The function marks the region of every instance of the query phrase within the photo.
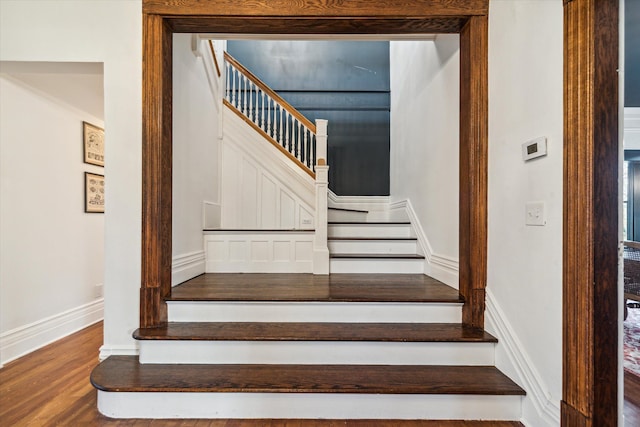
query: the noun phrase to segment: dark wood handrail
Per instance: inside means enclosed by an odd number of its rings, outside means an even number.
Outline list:
[[[297,110],[264,83],[256,76],[247,69],[234,58],[225,51],[224,56],[226,62],[228,62],[246,76],[263,91],[284,108],[313,133],[316,133],[316,125],[310,121]]]
[[[636,249],[640,249],[640,242],[632,241],[623,241],[623,245],[627,247]]]
[[[221,77],[221,73],[217,59],[217,58],[212,40],[208,40],[211,53],[215,67],[218,77]]]

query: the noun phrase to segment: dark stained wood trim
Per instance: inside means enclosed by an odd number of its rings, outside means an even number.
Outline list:
[[[459,33],[467,18],[463,16],[447,18],[412,18],[408,17],[396,18],[357,18],[341,19],[308,17],[287,18],[283,17],[258,18],[254,17],[208,16],[195,20],[190,17],[172,17],[168,18],[175,32],[190,33],[201,32],[231,34],[351,34],[432,34]]]
[[[487,276],[487,198],[488,136],[488,19],[485,15],[470,18],[460,35],[460,132],[459,245],[459,288],[466,301],[463,311],[463,323],[468,326],[484,328],[485,292]]]
[[[172,31],[162,17],[155,15],[143,15],[143,143],[142,166],[142,227],[140,313],[140,326],[145,327],[159,326],[167,321],[167,311],[164,298],[170,294],[171,285],[172,239],[172,116]]]
[[[617,352],[618,328],[618,158],[619,149],[618,126],[618,34],[619,9],[618,0],[575,0],[564,3],[564,228],[563,251],[563,383],[562,426],[618,426],[618,356]]]
[[[212,40],[208,40],[208,43],[213,61],[216,71],[217,76],[221,78],[221,73],[220,68],[215,50],[214,45]]]
[[[334,1],[320,0],[308,0],[304,1],[288,0],[260,0],[256,1],[238,0],[209,0],[205,1],[197,0],[143,0],[143,13],[171,16],[220,16],[243,17],[328,17],[344,18],[363,17],[381,18],[386,17],[409,17],[422,18],[443,17],[441,18],[488,14],[488,0],[398,0],[391,2],[382,2],[367,0]]]
[[[486,279],[487,191],[487,24],[488,0],[405,0],[396,2],[361,0],[345,2],[329,2],[322,0],[295,1],[291,0],[261,1],[214,0],[205,2],[198,0],[143,0],[144,24],[144,75],[143,120],[144,124],[143,205],[143,266],[141,298],[141,327],[166,323],[166,307],[163,302],[170,290],[171,240],[171,32],[216,32],[304,34],[388,34],[461,32],[461,172],[460,236],[461,286],[466,298],[462,319],[467,326],[484,327],[484,300]]]

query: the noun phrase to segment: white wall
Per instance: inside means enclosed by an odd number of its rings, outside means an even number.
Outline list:
[[[141,133],[142,25],[141,4],[139,0],[120,1],[82,0],[56,1],[2,0],[0,4],[0,61],[63,61],[104,63],[104,78],[106,143],[105,154],[107,161],[105,171],[107,177],[105,227],[105,278],[104,285],[105,307],[105,341],[102,356],[114,351],[123,354],[135,352],[135,343],[130,334],[138,326],[139,312],[141,217]]]
[[[490,4],[489,35],[489,203],[488,280],[489,300],[502,310],[516,344],[520,343],[521,356],[529,361],[533,370],[525,375],[538,390],[530,388],[523,409],[528,425],[552,425],[558,420],[562,378],[562,277],[563,111],[563,13],[561,1],[524,0],[520,1],[492,0]],[[521,144],[538,136],[549,137],[549,156],[525,163],[521,156]],[[547,225],[543,227],[525,226],[525,205],[526,201],[545,201],[547,213]],[[506,345],[498,346],[497,365],[511,375],[518,371],[507,358]],[[548,416],[536,419],[534,403]],[[495,330],[498,320],[488,328]]]
[[[215,90],[219,86],[210,85],[209,78],[219,78],[215,75],[207,76],[207,70],[204,64],[205,58],[196,55],[192,50],[192,36],[188,34],[174,34],[173,54],[173,209],[172,224],[173,278],[174,285],[205,272],[205,263],[203,237],[203,202],[219,203],[219,175],[220,171],[218,135],[222,102]],[[197,41],[205,44],[201,50],[204,55],[209,55],[207,42]]]
[[[392,202],[409,199],[433,252],[442,258],[457,259],[458,254],[459,106],[459,35],[438,35],[434,41],[395,41],[390,43],[391,67],[391,117],[390,190]]]
[[[102,120],[27,85],[12,74],[0,73],[0,216],[0,341],[0,365],[62,337],[102,318],[102,287],[104,272],[104,214],[84,214],[84,172],[103,173],[103,168],[83,163],[83,120],[102,127]],[[28,73],[32,80],[38,80],[38,73]],[[72,75],[67,80],[72,83],[79,75]],[[58,82],[64,79],[62,74],[58,74]]]

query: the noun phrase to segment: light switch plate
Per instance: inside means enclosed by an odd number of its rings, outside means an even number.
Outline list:
[[[533,226],[542,226],[546,225],[546,215],[545,202],[527,202],[526,205],[526,225]]]

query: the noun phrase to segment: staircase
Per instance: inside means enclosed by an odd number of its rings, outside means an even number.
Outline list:
[[[327,207],[326,128],[308,123],[232,58],[226,57],[225,132],[236,127],[243,136],[237,143],[238,164],[254,166],[260,189],[269,187],[290,210],[277,215],[258,213],[253,230],[240,225],[232,229],[204,230],[208,272],[175,287],[167,299],[168,324],[153,328],[140,328],[132,334],[139,344],[139,356],[110,356],[92,372],[91,382],[98,390],[99,412],[113,418],[377,419],[470,420],[519,421],[524,390],[494,367],[497,339],[483,330],[462,325],[463,296],[455,289],[424,274],[425,264],[412,223],[404,218],[381,220],[365,211]],[[245,202],[251,189],[227,191],[227,195],[240,194]],[[236,142],[225,134],[227,149]],[[271,170],[258,169],[268,163]],[[229,168],[228,177],[238,168]]]
[[[316,276],[309,274],[206,274],[175,287],[168,302],[170,324],[159,328],[139,329],[133,334],[140,344],[140,355],[110,357],[93,372],[91,380],[99,391],[98,402],[100,411],[110,417],[163,418],[269,418],[517,420],[520,416],[522,389],[493,366],[496,339],[482,330],[467,328],[460,324],[462,300],[457,291],[425,275],[339,274]]]

